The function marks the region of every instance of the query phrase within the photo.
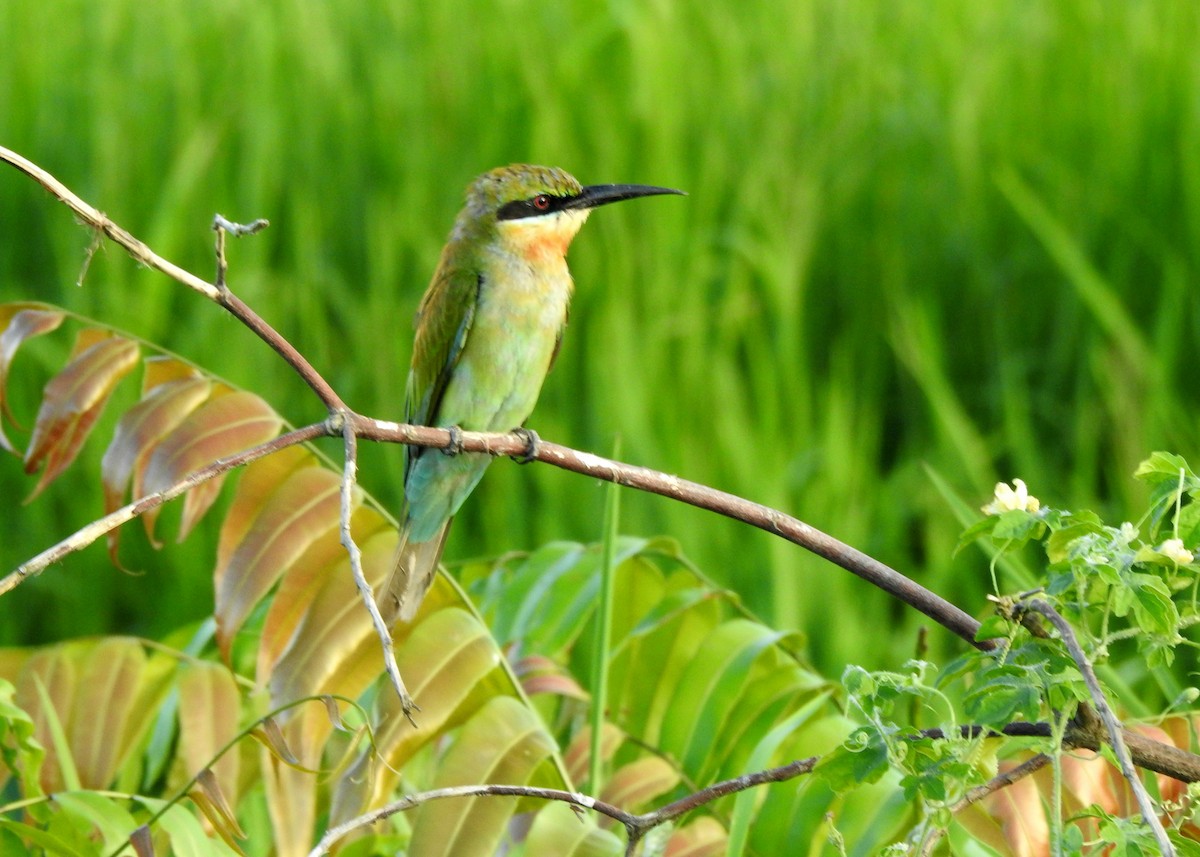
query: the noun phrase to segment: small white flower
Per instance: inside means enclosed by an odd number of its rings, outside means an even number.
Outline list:
[[[1184,547],[1182,540],[1177,538],[1173,538],[1165,541],[1158,549],[1158,551],[1172,560],[1179,565],[1186,565],[1192,563],[1194,559],[1194,555]]]
[[[994,498],[992,502],[981,508],[984,514],[991,515],[1016,510],[1023,510],[1029,512],[1037,512],[1041,505],[1037,498],[1029,494],[1026,484],[1022,479],[1015,478],[1011,487],[1006,483],[997,483],[994,490]]]

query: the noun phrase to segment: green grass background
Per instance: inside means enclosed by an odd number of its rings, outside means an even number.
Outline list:
[[[606,454],[619,434],[624,458],[780,507],[874,555],[974,612],[986,610],[987,560],[974,549],[952,555],[961,526],[928,477],[930,467],[976,507],[999,478],[1023,477],[1045,503],[1129,517],[1142,497],[1129,476],[1142,456],[1160,447],[1198,458],[1200,189],[1200,7],[1189,0],[1154,2],[745,2],[313,2],[11,0],[0,4],[0,142],[35,160],[170,260],[211,277],[211,215],[273,221],[266,233],[231,246],[231,285],[322,369],[352,407],[383,418],[400,418],[413,312],[470,178],[497,164],[523,160],[564,166],[586,183],[641,182],[683,187],[691,196],[632,202],[597,212],[570,253],[578,289],[564,347],[530,424],[547,439]],[[90,236],[32,183],[8,169],[0,174],[0,299],[47,299],[149,338],[266,397],[297,424],[321,418],[318,405],[265,347],[199,297],[108,248],[98,255],[82,289],[73,286]],[[888,667],[913,653],[919,618],[847,574],[768,535],[661,499],[629,493],[622,500],[624,532],[674,535],[703,569],[774,623],[806,632],[817,664],[835,675],[846,662]],[[160,561],[129,537],[129,564],[145,574],[122,576],[95,547],[24,586],[0,605],[0,643],[114,630],[154,635],[210,610],[211,527]],[[462,513],[446,553],[450,559],[534,548],[550,539],[598,539],[604,492],[593,482],[545,467],[499,461]],[[0,491],[9,499],[0,558],[7,569],[96,516],[100,493],[77,475],[26,508],[14,505],[32,487],[15,460],[0,468]],[[365,449],[362,483],[391,508],[399,502],[399,450]],[[17,373],[32,377],[67,345],[63,336],[22,356]],[[958,644],[934,632],[935,655]],[[16,391],[30,419],[32,390]],[[84,464],[97,474],[98,442]]]

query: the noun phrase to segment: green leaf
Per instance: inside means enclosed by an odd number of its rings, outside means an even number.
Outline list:
[[[68,826],[60,831],[50,831],[0,817],[0,827],[25,843],[37,846],[38,851],[30,851],[21,846],[21,850],[11,852],[16,855],[33,853],[58,857],[99,857],[101,851],[95,844],[85,839]]]
[[[878,781],[889,769],[889,759],[887,746],[882,733],[869,727],[859,727],[843,746],[826,755],[816,767],[814,773],[824,779],[835,792],[845,792],[862,783],[872,783]]]
[[[0,757],[8,770],[20,777],[22,794],[27,798],[42,795],[39,779],[40,770],[46,754],[45,750],[34,737],[36,727],[32,717],[15,703],[16,689],[10,681],[0,679]]]
[[[1005,541],[1010,540],[1019,542],[1029,537],[1037,530],[1043,526],[1043,521],[1036,513],[1032,513],[1022,509],[1017,509],[1001,513],[996,519],[992,534],[993,539]]]
[[[624,853],[624,842],[612,832],[596,827],[595,817],[589,814],[581,818],[567,803],[555,801],[549,803],[537,813],[525,843],[525,853],[531,857],[560,857],[616,857]]]
[[[977,641],[1007,637],[1012,633],[1013,627],[1012,622],[1002,616],[993,615],[983,619],[975,636]]]
[[[139,824],[128,811],[114,799],[89,791],[70,791],[55,793],[52,798],[64,813],[85,822],[102,836],[105,851],[116,848],[128,839],[129,835]]]
[[[1163,635],[1175,634],[1179,621],[1178,611],[1170,596],[1170,592],[1165,583],[1158,577],[1146,574],[1131,574],[1135,594],[1134,609],[1136,621],[1147,632]]]
[[[537,715],[513,697],[493,697],[464,727],[441,761],[433,787],[483,783],[514,784],[540,784],[539,773],[545,769],[553,774],[553,766],[548,764],[556,748]],[[418,807],[409,857],[431,857],[438,855],[465,857],[492,855],[503,838],[510,818],[519,805],[517,799],[491,796],[479,796],[428,802]]]
[[[789,737],[818,714],[826,699],[825,694],[811,699],[808,703],[779,723],[758,742],[746,763],[746,769],[752,771],[765,770],[773,763],[780,745]],[[729,832],[728,857],[739,857],[743,853],[759,797],[750,789],[736,795]]]
[[[1038,691],[1028,683],[1028,677],[1024,676],[999,679],[989,677],[974,686],[964,699],[964,713],[972,722],[985,726],[1002,726],[1016,719],[1027,719],[1037,713],[1039,705]]]

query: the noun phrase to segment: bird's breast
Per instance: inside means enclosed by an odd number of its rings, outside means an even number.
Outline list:
[[[474,317],[468,339],[442,408],[443,421],[481,430],[507,430],[522,424],[532,411],[551,362],[560,331],[565,323],[573,283],[563,257],[534,265],[512,256],[483,269]]]

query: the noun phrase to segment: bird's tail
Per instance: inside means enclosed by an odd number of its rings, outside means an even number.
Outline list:
[[[401,526],[400,540],[386,592],[379,605],[385,622],[390,625],[398,619],[407,622],[412,620],[432,583],[442,554],[450,523],[448,519],[431,539],[419,542],[409,539],[408,527]]]

